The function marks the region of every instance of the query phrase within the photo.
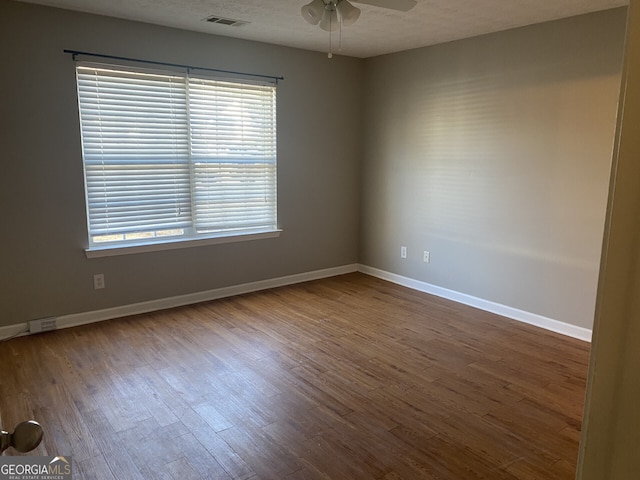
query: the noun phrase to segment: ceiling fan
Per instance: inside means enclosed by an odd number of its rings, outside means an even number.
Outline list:
[[[360,17],[360,9],[352,5],[351,2],[364,4],[382,8],[406,12],[412,8],[417,4],[416,0],[313,0],[301,8],[301,13],[304,19],[309,23],[313,25],[319,25],[324,31],[334,31],[338,30],[343,26],[348,26],[353,24]]]
[[[351,2],[364,4],[382,8],[406,12],[412,8],[417,4],[417,0],[313,0],[301,8],[301,15],[307,22],[313,25],[319,25],[321,29],[329,32],[329,48],[328,57],[332,59],[332,47],[331,32],[336,31],[340,31],[341,38],[342,26],[352,25],[360,16],[361,10],[351,4]]]

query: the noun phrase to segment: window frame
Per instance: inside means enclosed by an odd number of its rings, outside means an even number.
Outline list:
[[[88,246],[84,249],[88,258],[154,251],[158,251],[278,237],[282,230],[278,227],[277,161],[277,107],[276,82],[258,82],[240,77],[232,77],[194,74],[188,70],[140,68],[136,66],[108,63],[76,62],[76,81],[80,134],[81,140]],[[95,239],[100,233],[92,230],[87,168],[88,163],[85,154],[85,131],[83,125],[82,110],[86,105],[81,97],[79,76],[80,69],[91,69],[119,71],[127,75],[143,74],[178,77],[183,78],[186,99],[187,133],[189,138],[188,163],[190,190],[188,197],[192,210],[189,214],[189,226],[183,227],[181,235],[152,237],[96,242]],[[270,93],[271,110],[267,109],[267,117],[258,117],[264,119],[273,116],[270,124],[265,128],[273,130],[267,136],[267,148],[271,149],[272,157],[255,156],[250,162],[245,158],[216,160],[214,156],[208,161],[215,165],[225,165],[229,168],[243,170],[238,166],[246,162],[260,166],[272,163],[272,167],[263,167],[266,175],[257,177],[266,185],[265,201],[271,206],[265,207],[268,212],[265,224],[256,228],[222,229],[200,233],[196,233],[196,194],[194,186],[198,159],[192,147],[193,130],[190,115],[190,79],[222,85],[246,86],[248,91],[256,86],[265,87]],[[253,209],[242,207],[239,210],[242,218],[242,213],[254,213]],[[218,186],[210,192],[226,192],[225,187]],[[146,233],[152,231],[142,228],[137,232]],[[241,113],[239,118],[244,122],[245,113]],[[158,228],[153,231],[154,236],[162,229]],[[241,187],[238,191],[245,192],[247,188]],[[126,235],[123,230],[116,235]],[[248,140],[242,135],[243,143]],[[246,147],[241,142],[241,150]],[[241,172],[239,179],[245,178]]]

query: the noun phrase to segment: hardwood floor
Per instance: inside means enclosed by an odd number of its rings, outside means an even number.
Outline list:
[[[31,417],[42,423],[46,436],[33,455],[72,455],[75,479],[421,479],[496,479],[549,480],[574,478],[590,345],[357,273],[343,276],[191,306],[0,342],[0,411],[6,430]]]

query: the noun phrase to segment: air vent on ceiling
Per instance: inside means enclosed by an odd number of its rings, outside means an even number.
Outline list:
[[[227,18],[215,16],[209,16],[204,20],[210,23],[212,23],[230,26],[240,26],[250,23],[245,21]]]

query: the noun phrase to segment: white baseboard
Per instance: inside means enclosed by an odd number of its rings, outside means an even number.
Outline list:
[[[427,293],[509,318],[521,322],[535,326],[581,340],[590,342],[592,337],[592,330],[580,327],[532,313],[444,288],[413,279],[388,272],[364,265],[358,265],[358,271],[385,280],[416,290]]]
[[[67,315],[57,316],[57,328],[61,329],[132,315],[140,314],[192,304],[273,288],[350,273],[358,271],[358,266],[354,264],[337,267],[259,281],[177,296],[99,310]],[[28,322],[0,327],[0,340],[9,337],[28,334]]]
[[[72,327],[122,317],[187,305],[268,289],[350,273],[357,271],[416,290],[434,295],[558,333],[589,342],[591,341],[592,331],[587,329],[486,300],[364,265],[351,264],[332,268],[210,290],[100,310],[67,315],[57,317],[57,329]],[[28,334],[28,322],[0,327],[0,339]]]
[[[28,333],[28,323],[24,323],[16,324],[5,326],[0,327],[0,341],[15,337],[27,335]]]

